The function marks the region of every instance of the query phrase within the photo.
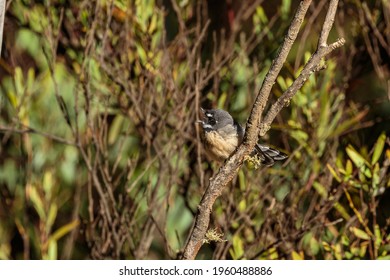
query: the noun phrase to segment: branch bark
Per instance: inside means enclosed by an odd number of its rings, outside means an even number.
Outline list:
[[[337,9],[338,0],[333,0],[330,2],[327,14],[322,30],[316,52],[312,56],[305,66],[300,75],[271,108],[262,123],[261,118],[271,90],[293,44],[297,37],[298,33],[312,0],[302,0],[296,12],[283,43],[265,78],[253,105],[251,113],[246,126],[246,131],[243,143],[238,148],[234,154],[230,157],[211,180],[209,185],[205,192],[199,205],[193,228],[190,233],[183,252],[183,259],[195,259],[196,256],[204,241],[205,235],[209,225],[211,211],[215,200],[219,197],[226,186],[236,175],[243,162],[244,158],[252,151],[258,139],[258,135],[264,135],[268,130],[273,120],[283,107],[287,105],[291,99],[302,86],[310,75],[321,68],[320,63],[323,58],[333,50],[343,45],[345,41],[341,39],[328,46],[326,42],[334,21],[335,14]]]

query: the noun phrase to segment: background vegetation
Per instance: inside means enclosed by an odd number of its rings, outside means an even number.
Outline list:
[[[0,259],[164,259],[179,258],[203,192],[218,165],[205,160],[196,123],[200,107],[219,107],[230,111],[241,123],[245,123],[255,96],[288,27],[299,1],[282,0],[278,1],[194,1],[156,0],[48,1],[14,0],[7,2],[3,47],[0,68]],[[388,136],[390,131],[390,2],[383,0],[341,0],[331,38],[344,37],[348,43],[326,60],[327,68],[313,75],[278,118],[265,138],[260,140],[289,153],[289,160],[270,168],[253,169],[245,166],[213,208],[210,228],[221,237],[220,243],[208,240],[198,255],[199,259],[390,259],[390,140]],[[313,3],[288,62],[273,89],[272,102],[289,86],[315,48],[328,0],[320,0]]]

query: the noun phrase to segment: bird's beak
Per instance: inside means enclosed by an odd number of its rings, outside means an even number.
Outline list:
[[[203,118],[205,117],[205,109],[204,109],[201,107],[200,106],[201,113],[200,117]],[[204,125],[204,121],[202,120],[197,120],[197,123],[200,123]]]

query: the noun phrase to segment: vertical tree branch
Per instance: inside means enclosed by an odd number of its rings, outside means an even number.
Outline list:
[[[327,14],[325,19],[324,24],[322,28],[319,40],[318,47],[326,47],[327,45],[327,40],[331,29],[333,25],[337,8],[338,2],[338,0],[331,0]]]
[[[243,144],[249,146],[248,152],[254,147],[257,141],[258,133],[256,133],[260,122],[262,114],[267,103],[270,92],[284,63],[285,62],[293,44],[297,37],[300,28],[307,11],[312,1],[310,0],[303,0],[300,4],[287,33],[284,39],[284,41],[264,80],[259,92],[256,98],[249,118],[247,123],[245,139]]]

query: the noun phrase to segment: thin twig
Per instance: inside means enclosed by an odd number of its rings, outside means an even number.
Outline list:
[[[0,132],[10,132],[19,134],[23,134],[30,133],[40,135],[47,138],[60,143],[73,146],[77,146],[77,143],[74,142],[55,135],[47,133],[47,132],[40,131],[30,127],[26,126],[23,126],[26,128],[22,129],[19,129],[11,127],[0,126]]]

